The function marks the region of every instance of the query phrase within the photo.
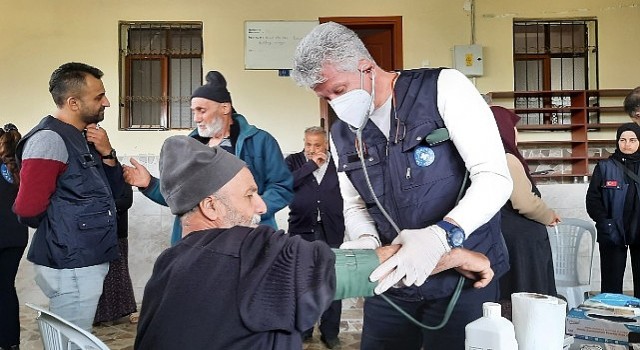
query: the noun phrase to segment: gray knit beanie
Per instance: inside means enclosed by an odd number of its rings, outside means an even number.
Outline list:
[[[165,140],[161,150],[159,163],[160,181],[160,190],[171,211],[175,215],[181,215],[196,207],[201,200],[216,192],[233,178],[246,164],[241,160],[219,147],[210,147],[203,144],[191,137],[185,136],[172,136]]]

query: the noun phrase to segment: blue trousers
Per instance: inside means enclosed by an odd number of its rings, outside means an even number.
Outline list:
[[[68,321],[90,332],[91,330],[99,299],[102,293],[103,282],[109,268],[109,263],[102,264],[79,268],[67,269],[55,269],[39,265],[34,265],[36,274],[35,279],[36,283],[47,297],[50,299],[49,310]]]
[[[361,345],[362,350],[398,350],[416,350],[420,349],[429,350],[464,350],[465,332],[466,325],[482,316],[482,303],[489,301],[496,302],[499,297],[498,281],[495,277],[487,287],[480,289],[465,286],[447,324],[439,330],[433,331],[422,329],[415,325],[379,296],[366,298],[364,306],[364,320]],[[442,321],[445,310],[449,302],[449,298],[432,300],[408,301],[393,299],[391,300],[416,319],[429,326],[437,325]]]

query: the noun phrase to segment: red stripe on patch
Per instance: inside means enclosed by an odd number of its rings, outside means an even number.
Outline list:
[[[618,181],[616,180],[606,180],[605,183],[605,187],[618,187]]]

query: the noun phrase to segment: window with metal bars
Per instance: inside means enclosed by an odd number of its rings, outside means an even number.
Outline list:
[[[582,20],[561,20],[513,21],[514,81],[514,90],[519,91],[582,90],[587,89],[598,89],[597,21],[593,19]],[[569,107],[571,103],[569,96],[559,97],[518,97],[515,101],[515,108]],[[558,115],[550,117],[558,120],[549,120],[549,116],[541,114],[537,116],[530,112],[522,123],[527,124],[558,123],[562,125],[568,116]]]
[[[202,84],[202,58],[203,46],[201,22],[119,22],[120,46],[120,127],[127,130],[172,129],[188,129],[194,127],[190,109],[190,97],[193,90]]]

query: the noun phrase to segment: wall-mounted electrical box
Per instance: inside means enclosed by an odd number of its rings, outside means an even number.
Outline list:
[[[483,47],[479,45],[454,45],[454,55],[453,63],[454,63],[453,67],[469,77],[477,77],[483,75]]]

